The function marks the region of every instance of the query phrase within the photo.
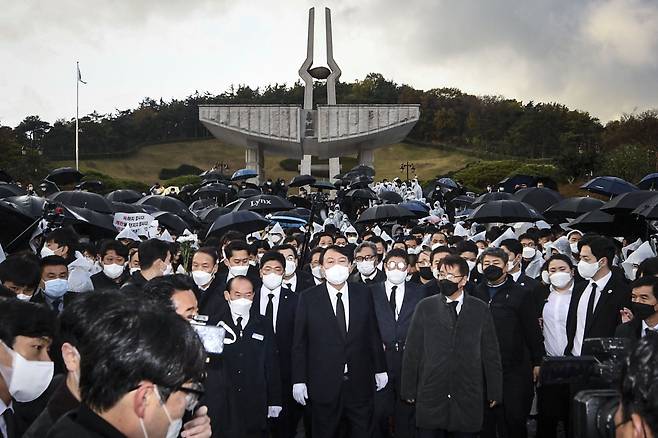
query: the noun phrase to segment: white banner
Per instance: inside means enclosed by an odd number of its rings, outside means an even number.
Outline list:
[[[138,235],[147,235],[149,225],[154,219],[151,215],[144,213],[115,213],[113,224],[118,231],[122,231],[127,226]]]

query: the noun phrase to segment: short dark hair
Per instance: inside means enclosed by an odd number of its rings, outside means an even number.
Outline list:
[[[647,425],[654,435],[658,432],[658,335],[642,337],[638,342],[625,361],[620,388],[621,396],[620,406],[623,420],[628,421],[633,413],[638,414]]]
[[[113,407],[124,395],[133,390],[143,379],[157,384],[164,401],[185,382],[201,379],[204,373],[205,355],[202,343],[191,325],[172,310],[158,305],[135,307],[131,301],[117,300],[117,305],[94,313],[96,318],[89,318],[89,324],[77,347],[81,357],[80,368],[80,391],[82,403],[97,411],[105,411]]]
[[[250,254],[254,254],[254,255],[258,253],[258,249],[264,248],[266,251],[271,249],[269,242],[265,240],[257,240],[250,244]]]
[[[43,269],[48,266],[64,266],[68,268],[68,264],[66,260],[62,257],[57,255],[51,255],[53,256],[48,256],[41,259],[40,264],[40,271],[43,272]]]
[[[637,276],[654,276],[658,275],[658,257],[650,257],[641,262],[638,267]]]
[[[227,282],[225,290],[230,292],[231,289],[233,284],[234,280],[238,279],[239,280],[246,280],[252,285],[252,289],[254,287],[253,282],[249,278],[245,276],[240,275],[238,276],[233,277]]]
[[[140,267],[143,270],[151,268],[156,260],[160,260],[165,261],[168,253],[171,254],[171,249],[168,243],[157,239],[149,239],[140,243],[138,248],[138,252]]]
[[[171,306],[171,298],[176,291],[180,291],[189,290],[194,291],[195,285],[193,281],[189,276],[181,274],[173,274],[164,276],[156,277],[150,280],[144,285],[143,290],[145,296],[150,297],[166,306]]]
[[[467,263],[464,259],[459,256],[455,255],[449,255],[444,258],[440,261],[440,266],[457,267],[460,275],[465,276],[469,275],[469,268]]]
[[[433,263],[435,256],[440,253],[447,253],[450,255],[454,255],[454,250],[451,248],[447,246],[440,246],[432,250],[430,257],[430,263]]]
[[[386,264],[391,258],[396,257],[403,258],[408,265],[409,263],[409,257],[408,253],[404,250],[397,248],[390,250],[386,255],[384,259],[384,264]]]
[[[485,256],[489,256],[501,259],[504,263],[508,263],[509,259],[509,254],[502,249],[495,247],[489,247],[485,248],[479,258],[479,263],[483,262]]]
[[[420,243],[418,239],[415,236],[411,235],[407,235],[402,237],[402,242],[413,241],[418,245]]]
[[[7,257],[0,265],[0,282],[4,283],[8,281],[18,286],[26,286],[34,289],[38,286],[40,279],[40,266],[33,258],[22,254],[15,254]]]
[[[217,264],[218,258],[219,258],[217,249],[213,247],[204,246],[196,250],[194,254],[199,253],[205,254],[209,256],[213,259],[213,263]]]
[[[631,290],[636,288],[648,286],[652,287],[652,293],[654,296],[654,298],[658,298],[658,278],[651,276],[643,276],[636,279],[630,283]]]
[[[477,255],[479,251],[477,246],[476,243],[470,240],[463,240],[456,245],[456,251],[459,255],[465,252],[472,252]]]
[[[569,268],[573,270],[574,268],[573,262],[569,256],[559,253],[551,256],[547,259],[542,268],[547,270],[549,266],[549,264],[553,261],[558,260],[562,261],[567,264]]]
[[[308,259],[310,263],[310,261],[316,253],[319,253],[321,257],[322,255],[322,254],[325,250],[324,248],[318,247],[314,247],[309,253],[309,257]]]
[[[58,228],[52,231],[45,236],[44,242],[48,242],[53,241],[59,246],[68,246],[69,250],[69,256],[72,256],[77,248],[79,237],[73,229],[69,227],[65,227],[61,228]]]
[[[243,233],[239,231],[234,230],[230,230],[223,234],[220,240],[220,246],[223,246],[228,243],[234,241],[242,241],[246,243],[246,235]]]
[[[336,245],[330,245],[321,253],[319,262],[321,266],[324,262],[324,258],[329,250],[332,250],[338,252],[343,255],[345,255],[348,259],[351,264],[352,260],[352,254],[344,248]]]
[[[289,244],[280,244],[282,245],[277,245],[273,247],[272,248],[273,251],[288,250],[292,250],[294,255],[295,255],[295,259],[299,257],[297,251],[297,250],[293,245]]]
[[[114,240],[106,240],[101,244],[99,254],[102,259],[109,251],[113,251],[119,256],[127,260],[128,256],[129,248],[118,241]]]
[[[532,240],[536,245],[538,242],[538,240],[535,235],[534,235],[527,232],[522,234],[521,234],[518,239],[520,243],[520,241],[525,239],[526,240]]]
[[[608,268],[611,268],[614,258],[616,252],[616,248],[613,243],[609,238],[601,236],[596,236],[589,239],[581,245],[579,245],[579,250],[584,246],[589,246],[592,253],[597,260],[598,260],[606,256]]]
[[[45,305],[14,299],[0,298],[0,336],[0,340],[5,343],[8,347],[13,348],[14,343],[16,336],[22,336],[35,338],[40,337],[48,337],[52,339],[55,333],[55,327],[56,315]]]
[[[233,253],[237,251],[245,251],[249,254],[249,246],[246,242],[239,240],[233,240],[227,244],[224,248],[225,255],[227,259],[233,256]]]
[[[522,253],[523,249],[523,247],[519,240],[515,239],[505,239],[500,243],[500,247],[506,247],[508,251],[512,253],[516,256],[517,256]]]
[[[265,265],[268,261],[274,261],[279,262],[284,269],[285,269],[286,264],[286,260],[284,256],[280,253],[274,250],[272,250],[264,253],[260,261],[260,265],[261,267]]]

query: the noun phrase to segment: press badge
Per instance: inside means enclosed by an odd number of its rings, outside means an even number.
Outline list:
[[[197,315],[194,318],[195,321],[207,323],[209,319],[210,318],[206,315],[199,315],[201,314]]]
[[[264,340],[264,336],[260,334],[254,333],[252,334],[252,338],[257,340],[262,341]]]

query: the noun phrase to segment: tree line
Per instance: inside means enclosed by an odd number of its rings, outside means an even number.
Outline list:
[[[619,154],[622,160],[629,154],[640,155],[645,168],[655,166],[655,143],[658,136],[658,113],[654,110],[628,115],[605,124],[585,111],[570,109],[559,103],[524,102],[499,96],[475,96],[453,88],[437,88],[424,91],[388,80],[378,73],[370,73],[362,80],[337,84],[338,103],[418,103],[421,107],[421,117],[408,138],[421,142],[453,145],[463,149],[523,158],[549,158],[568,167],[567,173],[575,178],[607,168],[601,153],[612,154],[622,148],[631,149]],[[120,110],[109,114],[93,113],[80,118],[81,158],[100,158],[132,153],[142,145],[211,137],[198,120],[198,106],[202,104],[301,104],[303,100],[303,85],[298,82],[292,85],[276,84],[256,89],[243,85],[232,87],[220,94],[196,92],[186,98],[167,101],[144,98],[135,109]],[[39,115],[30,115],[14,128],[1,127],[0,152],[7,148],[20,148],[22,156],[59,160],[72,159],[74,155],[75,120],[60,119],[52,123],[40,119]],[[314,91],[316,104],[326,103],[326,84],[317,82]],[[18,152],[14,151],[5,156],[15,156]]]

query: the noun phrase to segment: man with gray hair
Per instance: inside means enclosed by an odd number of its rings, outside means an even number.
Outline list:
[[[499,345],[503,371],[503,405],[488,408],[485,414],[484,426],[481,436],[487,438],[496,436],[496,430],[505,430],[509,437],[527,438],[526,422],[531,408],[533,397],[533,381],[537,381],[539,374],[539,366],[545,353],[543,343],[543,338],[539,323],[539,316],[530,291],[519,286],[508,272],[509,254],[500,248],[486,248],[480,258],[484,279],[474,290],[473,295],[488,304],[493,318]]]
[[[377,247],[375,243],[367,241],[364,241],[355,248],[354,255],[354,260],[356,269],[349,278],[348,281],[356,283],[371,284],[384,282],[386,280],[386,276],[381,270],[377,269],[378,258],[377,257]]]

